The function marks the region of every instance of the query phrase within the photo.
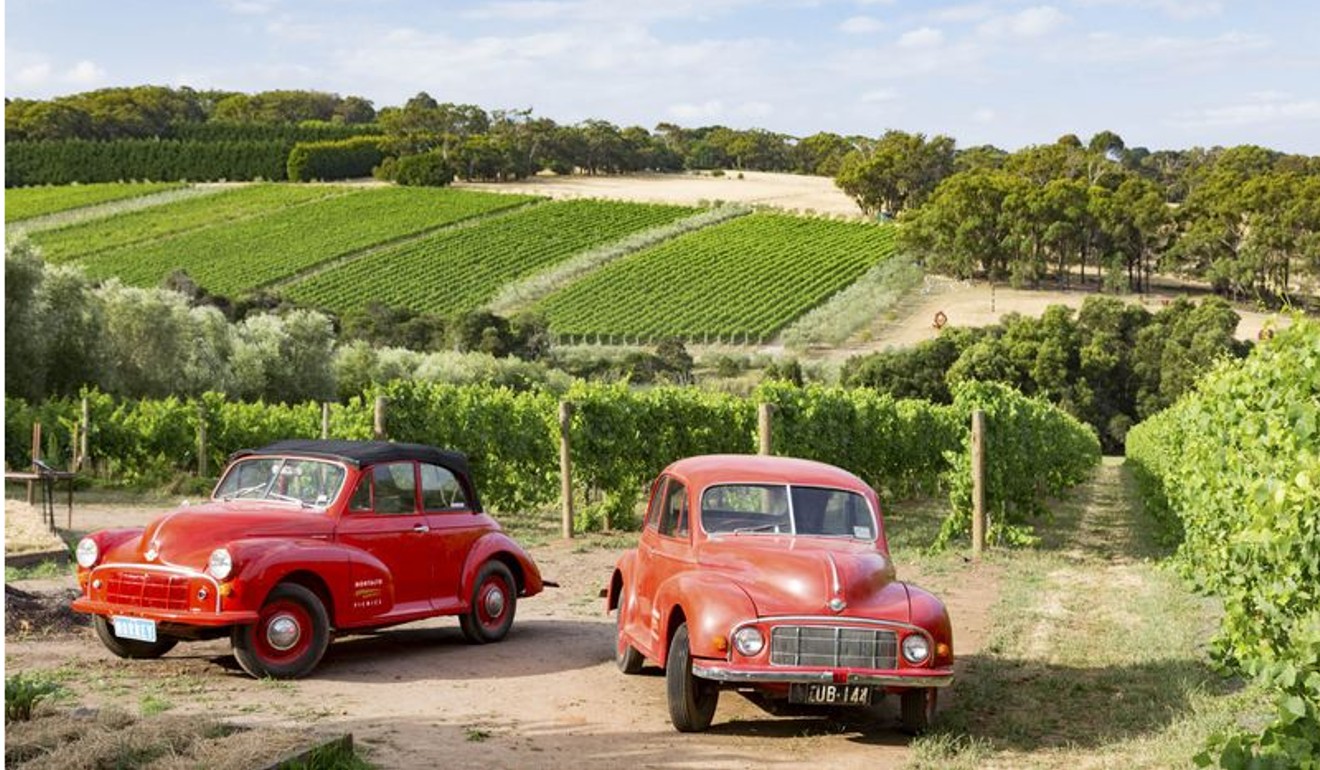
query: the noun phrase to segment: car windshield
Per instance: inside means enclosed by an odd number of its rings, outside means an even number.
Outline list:
[[[869,541],[876,539],[875,519],[865,498],[858,493],[846,490],[811,486],[761,484],[726,484],[708,487],[702,495],[701,518],[705,531],[712,534],[785,534],[850,538]]]
[[[332,462],[306,459],[267,457],[250,457],[239,460],[230,466],[214,492],[213,498],[227,501],[240,499],[281,501],[308,507],[325,507],[338,495],[346,475],[345,468]]]

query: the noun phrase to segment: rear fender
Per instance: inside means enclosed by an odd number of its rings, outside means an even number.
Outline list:
[[[730,633],[735,625],[757,617],[756,605],[743,589],[723,576],[687,572],[673,577],[662,585],[657,593],[655,607],[662,608],[656,638],[659,643],[655,658],[662,666],[667,657],[669,644],[677,625],[675,611],[680,609],[687,624],[692,655],[698,658],[727,659]]]
[[[474,543],[468,554],[462,573],[462,586],[459,598],[467,608],[478,572],[484,563],[492,559],[500,560],[510,566],[519,585],[519,596],[528,597],[540,593],[543,588],[542,576],[536,564],[523,548],[501,531],[496,531],[485,534]]]
[[[618,608],[620,594],[625,586],[629,584],[633,573],[633,566],[636,559],[636,550],[629,550],[618,559],[611,579],[606,589],[605,597],[606,601],[605,610],[606,614]]]

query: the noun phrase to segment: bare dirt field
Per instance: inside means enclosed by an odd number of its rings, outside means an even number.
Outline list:
[[[833,179],[826,177],[747,171],[730,171],[721,176],[697,172],[619,176],[540,176],[517,182],[491,183],[456,182],[455,188],[536,194],[556,198],[607,198],[673,204],[694,204],[700,201],[718,201],[765,205],[792,211],[858,218],[862,216],[855,202],[835,186]]]
[[[292,682],[256,681],[241,673],[225,642],[185,643],[158,661],[124,661],[111,656],[86,629],[57,624],[21,632],[11,621],[4,651],[7,672],[54,671],[82,706],[119,708],[136,714],[149,700],[172,714],[211,715],[252,728],[302,727],[327,735],[350,732],[380,767],[703,767],[795,766],[827,757],[829,767],[901,767],[910,758],[909,739],[898,731],[892,699],[871,714],[840,719],[772,717],[734,693],[724,693],[711,731],[698,735],[678,734],[669,726],[663,675],[653,667],[632,678],[618,673],[612,660],[613,623],[597,597],[619,551],[603,540],[553,541],[530,549],[545,574],[562,585],[520,604],[513,632],[503,643],[479,647],[466,644],[454,619],[437,619],[333,642],[321,666],[307,679]],[[950,604],[959,655],[978,651],[987,633],[989,608],[997,595],[997,570],[989,566],[968,566],[957,574],[923,575],[900,568],[901,578],[932,584]],[[156,510],[93,505],[75,509],[77,529],[130,525],[148,519]],[[72,579],[17,583],[22,590],[64,601]],[[942,704],[957,699],[956,686]]]

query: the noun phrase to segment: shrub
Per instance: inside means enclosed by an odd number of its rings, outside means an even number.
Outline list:
[[[379,137],[363,136],[340,140],[300,143],[295,145],[289,153],[287,165],[287,176],[290,181],[335,180],[370,176],[384,156],[381,150]]]
[[[424,153],[388,159],[379,167],[378,177],[391,180],[406,186],[447,186],[454,180],[455,171],[452,165],[446,161],[439,150]]]

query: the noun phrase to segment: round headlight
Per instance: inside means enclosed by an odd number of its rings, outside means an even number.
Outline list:
[[[920,664],[928,658],[930,653],[930,643],[924,635],[914,633],[904,639],[901,646],[904,659],[911,664]]]
[[[754,627],[743,627],[734,633],[733,638],[735,649],[744,656],[751,657],[760,653],[764,647],[764,637],[760,630]]]
[[[229,576],[233,567],[233,561],[230,553],[224,548],[218,548],[211,553],[209,558],[208,569],[213,577],[223,580]]]
[[[95,540],[89,537],[84,537],[78,544],[76,548],[76,561],[83,569],[90,569],[95,565],[99,558],[99,548]]]

